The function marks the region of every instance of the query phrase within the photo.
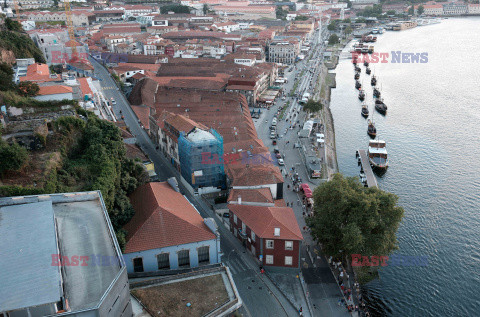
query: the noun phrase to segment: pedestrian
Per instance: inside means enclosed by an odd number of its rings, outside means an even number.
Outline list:
[[[343,279],[344,275],[343,271],[341,271],[340,274],[340,278]]]

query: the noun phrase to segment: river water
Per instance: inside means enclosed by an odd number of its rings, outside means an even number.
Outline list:
[[[399,249],[394,253],[399,255],[428,257],[428,266],[389,266],[381,269],[380,278],[365,286],[365,297],[374,316],[480,316],[480,59],[478,55],[480,47],[480,17],[443,19],[440,24],[419,27],[399,32],[390,31],[378,36],[375,52],[401,51],[407,53],[428,53],[428,63],[391,63],[391,56],[388,63],[371,64],[372,71],[378,78],[379,87],[389,109],[385,118],[373,110],[372,89],[363,64],[361,75],[371,113],[373,112],[379,138],[387,142],[390,166],[386,174],[378,179],[380,188],[398,195],[400,205],[405,208],[405,215],[398,232]],[[357,176],[359,172],[354,151],[368,146],[367,123],[361,115],[361,105],[354,87],[354,71],[350,59],[342,59],[337,68],[337,88],[332,90],[331,108],[335,124],[337,154],[340,172],[349,176]]]

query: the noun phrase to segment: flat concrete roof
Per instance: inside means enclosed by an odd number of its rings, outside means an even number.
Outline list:
[[[0,300],[0,312],[14,310],[21,308],[48,304],[60,301],[63,295],[61,284],[61,278],[60,267],[51,265],[52,259],[50,254],[57,254],[57,242],[54,224],[54,214],[51,201],[0,207]]]
[[[31,239],[23,238],[25,240],[37,244],[36,239],[52,245],[47,249],[39,246],[39,252],[46,253],[39,256],[34,251],[29,249],[27,254],[22,256],[31,260],[31,268],[16,265],[11,273],[15,280],[7,284],[4,279],[0,277],[0,311],[5,310],[1,304],[5,294],[12,294],[20,307],[30,307],[32,299],[43,295],[45,287],[31,288],[32,275],[28,269],[34,270],[35,274],[44,270],[49,271],[54,269],[58,270],[60,266],[52,266],[52,254],[60,254],[67,257],[71,260],[74,256],[88,256],[87,265],[68,265],[61,266],[64,294],[72,311],[82,310],[97,307],[105,293],[121,274],[121,270],[125,265],[99,191],[18,197],[0,198],[0,245],[2,256],[0,260],[0,274],[3,274],[4,261],[17,264],[22,258],[17,254],[13,253],[8,256],[3,257],[3,242],[12,250],[19,248],[19,242],[12,229],[1,231],[5,225],[2,217],[3,209],[17,208],[22,211],[29,211],[37,206],[52,206],[49,208],[41,208],[28,219],[16,217],[9,220],[9,226],[25,227],[25,231],[31,230],[35,232]],[[24,292],[17,296],[12,290],[18,287],[19,283],[24,283],[30,287],[33,295],[27,297]],[[101,264],[96,263],[99,255],[102,259]],[[53,281],[59,285],[58,280]],[[44,225],[39,224],[44,221]]]

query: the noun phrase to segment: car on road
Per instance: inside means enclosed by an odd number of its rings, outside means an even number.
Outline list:
[[[112,96],[111,100],[111,104],[114,105],[116,104],[116,102]]]
[[[282,159],[278,159],[277,161],[279,166],[284,166],[284,160]]]
[[[272,142],[272,145],[277,145],[277,140],[274,139]]]
[[[228,212],[224,212],[226,213],[223,213],[222,217],[225,218],[229,218],[230,217]]]
[[[270,137],[270,139],[275,139],[276,137],[276,133],[275,132],[271,132]]]
[[[276,147],[275,146],[274,151],[275,154],[279,153],[279,151],[278,147]]]
[[[281,159],[282,157],[283,156],[279,153],[276,153],[275,155],[277,159]]]

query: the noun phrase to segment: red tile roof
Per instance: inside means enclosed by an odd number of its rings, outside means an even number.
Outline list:
[[[265,207],[259,206],[239,205],[229,204],[228,207],[230,211],[234,214],[252,230],[254,231],[255,235],[262,238],[271,239],[296,240],[304,240],[292,208],[286,207]],[[280,236],[274,236],[275,228],[280,228]]]
[[[134,112],[144,127],[145,129],[149,130],[150,126],[149,125],[150,119],[149,121],[150,111],[150,107],[145,105],[131,105],[131,107]]]
[[[233,164],[227,165],[226,171],[228,176],[232,181],[231,186],[235,187],[238,186],[253,186],[283,183],[283,177],[278,167],[272,164],[265,163],[271,157],[262,157],[256,158],[254,157],[249,167],[247,167],[243,164]]]
[[[20,81],[44,82],[53,81],[57,80],[57,78],[51,78],[49,68],[47,64],[35,63],[30,65],[27,68],[27,72],[26,76],[20,77]]]
[[[67,86],[61,85],[55,85],[53,86],[43,86],[39,87],[40,89],[38,93],[38,95],[47,95],[60,94],[71,93],[73,92],[72,88]]]
[[[86,77],[80,77],[82,78],[78,78],[78,80],[80,84],[80,88],[81,90],[83,95],[89,95],[93,96],[93,93],[89,85]]]
[[[248,202],[261,203],[274,203],[273,197],[269,188],[261,188],[257,189],[233,189],[231,190],[228,198],[228,202],[233,202],[236,204],[238,201],[239,196],[242,203]]]
[[[124,228],[128,233],[124,253],[129,253],[161,248],[214,239],[216,238],[215,234],[204,224],[203,219],[183,195],[172,189],[168,183],[154,182],[145,184],[136,189],[130,197],[135,213],[134,217],[131,220]]]

